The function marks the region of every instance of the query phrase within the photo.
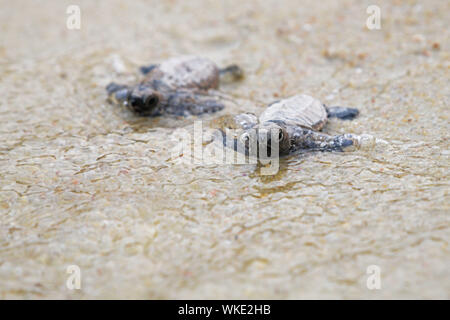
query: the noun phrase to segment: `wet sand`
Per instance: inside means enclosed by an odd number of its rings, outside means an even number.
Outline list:
[[[310,298],[450,298],[449,120],[449,38],[450,4],[445,1],[379,1],[382,18],[380,31],[366,29],[368,1],[225,1],[221,4],[199,1],[76,1],[81,9],[81,30],[66,29],[66,7],[74,1],[15,1],[11,3],[1,0],[0,23],[0,298],[51,298],[74,299],[115,298],[161,299],[170,298],[261,298],[287,299]],[[298,93],[307,93],[328,104],[358,107],[362,114],[354,121],[331,120],[324,130],[328,133],[370,134],[389,143],[372,149],[341,153],[310,153],[283,158],[277,175],[263,176],[256,165],[205,165],[180,161],[171,157],[171,140],[176,128],[192,129],[195,120],[211,120],[218,116],[246,111],[260,114],[268,102]],[[232,98],[221,113],[198,118],[171,118],[141,119],[107,102],[104,88],[110,81],[125,82],[138,80],[138,67],[183,54],[202,54],[222,65],[239,63],[247,73],[244,82],[224,84],[222,93]],[[68,265],[78,265],[82,273],[80,290],[71,290],[66,287]],[[369,290],[366,284],[370,264],[381,269],[381,289]]]

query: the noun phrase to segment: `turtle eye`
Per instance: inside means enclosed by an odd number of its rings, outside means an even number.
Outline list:
[[[280,142],[283,138],[284,136],[284,135],[282,130],[280,130],[279,133],[278,138]]]
[[[139,97],[138,96],[130,95],[128,99],[129,103],[131,107],[141,107],[143,103],[142,99]]]
[[[153,95],[148,96],[145,101],[145,106],[150,109],[156,107],[159,102],[159,98],[155,94],[151,94]]]
[[[242,134],[241,138],[244,143],[247,143],[249,140],[249,134],[247,133],[243,133],[245,134]]]
[[[124,103],[126,106],[130,106],[131,104],[131,99],[132,93],[130,89],[127,93],[126,91],[126,97],[125,95]]]

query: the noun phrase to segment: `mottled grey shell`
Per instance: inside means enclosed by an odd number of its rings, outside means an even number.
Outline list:
[[[219,84],[219,70],[215,63],[210,60],[209,59],[195,56],[184,56],[180,57],[172,58],[163,62],[159,65],[147,75],[147,80],[161,80],[166,84],[174,88],[188,88],[211,89],[217,89]]]
[[[299,126],[315,130],[321,130],[327,120],[327,112],[325,107],[319,100],[307,95],[296,95],[289,98],[278,101],[272,104],[260,115],[259,120],[261,124],[268,121],[273,122],[280,121],[284,122],[287,126]]]

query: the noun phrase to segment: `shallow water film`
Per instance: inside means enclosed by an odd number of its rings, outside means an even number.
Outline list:
[[[287,299],[312,298],[450,298],[449,120],[449,1],[377,1],[381,15],[379,28],[367,28],[369,1],[225,1],[216,3],[203,1],[4,1],[0,2],[0,298],[51,298],[74,299],[116,298],[162,299],[173,298],[264,298]],[[269,102],[300,93],[310,94],[327,104],[359,108],[360,116],[352,121],[330,120],[323,130],[330,134],[369,134],[378,139],[374,146],[347,152],[300,153],[281,159],[275,175],[262,174],[260,164],[207,164],[198,160],[186,161],[187,154],[173,155],[174,135],[182,129],[192,131],[197,120],[212,128],[219,117],[245,112],[261,113]],[[197,117],[144,119],[106,101],[105,86],[112,81],[130,83],[139,79],[138,67],[184,54],[205,55],[222,67],[236,62],[245,70],[245,78],[238,83],[224,82],[219,89],[227,107],[218,113]],[[74,11],[66,10],[74,3],[80,8],[80,28],[70,20]],[[72,281],[79,270],[80,282]],[[210,140],[199,143],[206,148]]]

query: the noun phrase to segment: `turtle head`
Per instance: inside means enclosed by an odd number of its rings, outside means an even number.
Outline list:
[[[278,154],[288,154],[290,147],[290,140],[287,132],[284,127],[272,122],[265,122],[267,123],[260,124],[247,131],[241,135],[241,141],[246,147],[248,149],[258,150],[258,156],[265,156],[272,157],[272,147],[278,148]],[[261,148],[265,148],[266,152],[262,151]]]
[[[155,90],[149,85],[142,84],[135,86],[131,86],[119,85],[112,83],[106,88],[109,95],[110,99],[117,103],[124,105],[132,111],[140,115],[151,115],[157,113],[157,109],[160,105],[162,100],[162,95],[159,91]]]
[[[124,105],[134,112],[140,115],[150,115],[154,114],[156,110],[161,103],[162,99],[161,93],[153,89],[153,88],[142,85],[139,85],[134,88],[129,89],[126,93],[126,97],[124,100]]]

